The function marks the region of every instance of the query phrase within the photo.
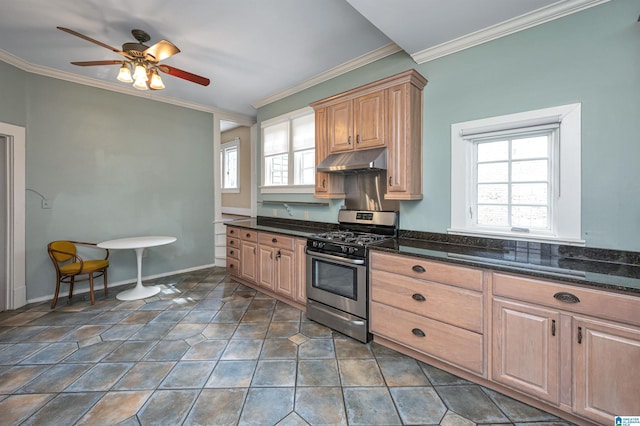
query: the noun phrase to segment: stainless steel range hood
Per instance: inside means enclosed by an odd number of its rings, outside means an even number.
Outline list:
[[[366,171],[378,171],[387,169],[387,148],[374,148],[376,149],[357,150],[345,153],[337,153],[331,154],[317,166],[317,172],[340,173],[354,173]]]

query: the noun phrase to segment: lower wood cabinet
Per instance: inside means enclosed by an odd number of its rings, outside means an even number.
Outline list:
[[[492,376],[493,380],[554,404],[559,404],[560,354],[560,312],[519,302],[515,302],[494,298],[493,303],[493,345]]]
[[[603,424],[614,424],[614,417],[620,415],[638,415],[640,411],[640,329],[610,322],[580,317],[573,317],[572,349],[574,358],[573,369],[573,380],[575,392],[573,408],[575,413]]]
[[[233,243],[227,247],[227,271],[244,284],[248,285],[304,310],[306,305],[306,293],[305,288],[306,272],[306,257],[304,250],[306,239],[292,237],[287,235],[228,227],[227,240]],[[230,234],[235,238],[229,238]]]

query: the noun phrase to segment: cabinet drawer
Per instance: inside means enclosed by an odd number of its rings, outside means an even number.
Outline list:
[[[236,227],[228,226],[227,225],[226,234],[229,237],[235,238],[239,238],[241,229]]]
[[[552,307],[562,310],[575,312],[636,325],[640,325],[640,297],[614,293],[601,290],[596,290],[514,275],[494,272],[492,276],[493,284],[493,294]],[[554,294],[561,298],[567,294],[577,297],[578,301],[571,303],[555,299]]]
[[[240,245],[240,240],[237,238],[235,238],[227,237],[227,243],[226,241],[227,250],[230,248],[234,248],[239,249]]]
[[[227,249],[227,258],[238,259],[240,259],[240,247],[238,246],[232,246],[234,247],[228,246]]]
[[[371,256],[371,267],[374,269],[382,270],[424,280],[433,281],[462,287],[477,291],[483,291],[482,271],[474,268],[457,266],[439,262],[430,261],[415,257],[393,255],[372,251]]]
[[[227,267],[226,268],[228,273],[234,276],[239,276],[240,274],[240,264],[238,259],[228,258],[227,257],[226,262]]]
[[[289,250],[294,250],[294,238],[280,234],[276,234],[260,232],[258,239],[259,244],[266,245],[278,248]]]
[[[384,271],[372,270],[371,275],[371,299],[379,302],[476,332],[483,333],[483,295],[479,293],[457,287],[425,281],[417,280],[406,276],[394,274]]]
[[[240,229],[240,238],[245,241],[257,242],[258,240],[258,232],[256,231],[245,229]]]
[[[371,302],[371,332],[403,345],[409,348],[434,357],[472,372],[482,376],[484,372],[483,349],[483,336],[479,334],[395,308],[376,302]]]

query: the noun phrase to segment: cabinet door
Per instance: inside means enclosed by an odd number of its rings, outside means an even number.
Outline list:
[[[241,252],[240,256],[241,260],[240,265],[241,272],[240,276],[248,281],[256,283],[257,277],[257,245],[255,242],[251,242],[242,240],[241,243]]]
[[[295,243],[295,257],[296,265],[294,291],[294,296],[295,300],[303,304],[306,304],[306,255],[305,251],[306,243],[306,239],[298,238]]]
[[[535,396],[555,404],[559,403],[559,354],[560,346],[559,342],[560,320],[560,312],[522,303],[517,303],[494,298],[493,305],[493,364],[492,377],[495,381]]]
[[[329,143],[328,145],[330,153],[348,151],[354,149],[352,130],[353,104],[352,100],[348,100],[331,105],[327,107],[327,136]]]
[[[574,378],[574,412],[602,424],[613,424],[614,416],[635,415],[640,414],[640,398],[638,394],[640,387],[640,330],[610,322],[592,320],[581,318],[574,318],[573,325]]]
[[[386,115],[388,139],[387,190],[384,199],[394,199],[403,200],[422,199],[422,141],[421,92],[407,83],[387,89],[386,101],[387,105]]]
[[[354,100],[354,121],[355,149],[364,148],[381,147],[385,145],[384,130],[384,91],[380,91],[359,97]]]
[[[259,279],[258,284],[272,290],[276,287],[274,285],[275,273],[275,268],[274,247],[263,245],[259,245],[258,251],[259,269]]]
[[[295,271],[295,256],[293,251],[281,249],[275,249],[276,271],[276,278],[275,282],[276,288],[276,292],[279,294],[292,299],[294,298],[294,285],[296,280]]]

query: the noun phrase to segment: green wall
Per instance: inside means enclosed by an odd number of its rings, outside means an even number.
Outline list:
[[[41,209],[41,198],[29,190],[26,194],[26,255],[27,299],[32,300],[53,294],[55,273],[46,251],[47,243],[57,239],[67,239],[97,242],[115,238],[142,235],[169,235],[177,237],[177,243],[149,249],[143,263],[143,277],[214,264],[213,133],[213,118],[211,114],[23,72],[0,62],[0,121],[26,125],[26,185],[49,198],[51,209]],[[113,251],[110,257],[109,282],[136,279],[136,262],[133,250]]]
[[[450,223],[450,125],[458,122],[579,102],[582,106],[582,234],[588,246],[640,251],[640,169],[637,165],[640,155],[640,144],[637,136],[640,132],[640,28],[637,0],[615,0],[557,20],[420,65],[415,64],[405,52],[396,54],[259,109],[258,122],[305,106],[314,101],[413,67],[429,80],[424,92],[423,145],[423,200],[401,202],[401,229],[445,233]],[[314,208],[308,213],[311,220],[326,221],[328,217],[336,218],[340,202],[333,202],[329,208]],[[259,214],[272,215],[272,207],[259,209]],[[303,209],[294,209],[294,218],[302,219]],[[310,195],[297,195],[296,200],[312,200]],[[278,216],[288,216],[284,210],[278,210]]]

